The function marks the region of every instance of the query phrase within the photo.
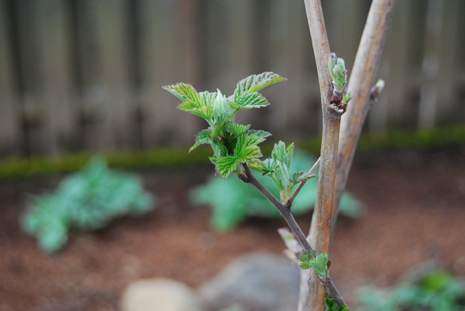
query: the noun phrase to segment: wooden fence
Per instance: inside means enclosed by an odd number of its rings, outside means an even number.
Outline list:
[[[195,132],[201,125],[197,120],[175,109],[176,101],[161,90],[160,86],[177,81],[189,81],[199,89],[220,89],[230,92],[238,79],[253,73],[264,71],[274,71],[288,77],[288,82],[266,92],[274,104],[264,112],[251,111],[242,116],[244,120],[254,122],[255,127],[270,129],[278,136],[300,138],[318,134],[320,110],[315,68],[302,0],[0,0],[0,155],[56,154],[84,150],[121,150],[151,148],[160,145],[184,145],[190,143]],[[370,112],[366,130],[382,131],[390,127],[427,127],[465,121],[465,105],[462,100],[465,88],[465,27],[464,22],[465,0],[398,0],[385,50],[380,76],[387,81],[386,91]],[[352,64],[370,2],[366,0],[324,0],[324,7],[332,49]]]

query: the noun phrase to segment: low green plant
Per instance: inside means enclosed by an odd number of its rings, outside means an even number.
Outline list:
[[[126,174],[108,169],[104,161],[96,158],[80,171],[66,178],[60,183],[56,192],[42,195],[33,199],[32,205],[21,220],[21,224],[24,231],[37,238],[40,248],[48,253],[53,253],[64,247],[68,240],[68,235],[71,230],[87,231],[98,230],[108,225],[111,220],[124,215],[141,215],[151,211],[154,207],[155,200],[154,196],[144,192],[138,179]]]
[[[213,177],[207,184],[199,186],[189,193],[191,200],[196,204],[204,204],[210,206],[212,210],[211,224],[214,229],[221,232],[231,230],[237,227],[238,224],[250,216],[271,218],[279,218],[280,214],[272,204],[256,189],[244,183],[236,176],[230,176],[227,178],[217,177]],[[296,197],[292,206],[292,210],[295,215],[300,215],[312,209],[316,201],[318,186],[316,180],[312,179],[307,182],[297,197]],[[358,200],[346,193],[342,196],[340,210],[341,214],[354,218],[359,217],[362,213],[361,205]],[[296,151],[292,160],[290,173],[293,174],[296,172],[303,171],[310,165],[311,166],[316,162],[315,158],[308,155],[301,151]],[[276,196],[279,196],[278,188],[274,181],[269,176],[257,175],[256,178],[268,189]]]
[[[414,282],[409,282],[400,285],[390,290],[384,290],[373,288],[364,288],[360,292],[361,311],[369,311],[373,310],[382,311],[460,311],[465,310],[465,282],[454,277],[450,274],[442,270],[436,270],[428,273]]]

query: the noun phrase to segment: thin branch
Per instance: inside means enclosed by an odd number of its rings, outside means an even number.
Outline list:
[[[312,43],[316,64],[320,89],[321,93],[322,104],[329,105],[328,96],[330,89],[330,84],[331,80],[328,65],[330,53],[330,49],[323,14],[320,0],[304,0],[305,7]]]
[[[314,52],[320,88],[321,98],[323,129],[322,136],[320,172],[319,176],[318,193],[318,197],[312,219],[312,223],[310,231],[310,242],[316,251],[329,254],[331,238],[331,232],[333,220],[335,216],[336,190],[336,179],[339,137],[340,120],[341,112],[338,108],[331,104],[331,78],[328,66],[330,55],[330,50],[321,3],[321,0],[305,0],[306,13]],[[325,291],[321,283],[316,281],[317,276],[313,272],[308,275],[310,278],[309,287],[306,294],[301,290],[301,299],[299,302],[299,310],[323,311],[325,307]]]
[[[321,0],[304,0],[316,63],[320,87],[323,118],[323,127],[320,174],[317,204],[313,215],[310,236],[310,242],[318,252],[328,252],[331,239],[331,232],[335,222],[337,207],[346,183],[348,174],[362,126],[368,109],[367,103],[375,72],[381,52],[386,30],[387,18],[391,10],[393,0],[374,0],[371,8],[360,44],[347,92],[352,95],[352,101],[349,105],[349,112],[344,120],[341,137],[341,153],[338,152],[340,119],[330,108],[329,101],[331,82],[327,64],[330,51],[321,4]],[[324,292],[314,273],[310,273],[303,271],[302,276],[303,280],[310,276],[309,284],[303,281],[301,283],[299,310],[324,311]],[[337,172],[338,168],[343,171]]]
[[[314,177],[316,177],[316,172],[319,168],[320,158],[318,158],[318,159],[308,171],[301,177],[302,179],[297,188],[292,195],[285,205],[286,208],[290,209],[295,199],[298,195],[308,180]]]
[[[286,201],[285,207],[288,209],[290,209],[295,199],[302,189],[306,183],[308,179],[303,179],[299,184],[297,188],[287,202]]]
[[[289,208],[286,207],[255,178],[247,164],[243,165],[245,171],[246,177],[245,181],[251,184],[257,188],[278,210],[286,222],[289,228],[304,250],[310,251],[312,256],[316,255],[315,251],[311,247],[306,239],[304,234],[294,217]]]
[[[394,0],[374,0],[371,5],[358,50],[356,56],[348,87],[348,92],[352,95],[352,99],[349,105],[346,113],[342,118],[341,132],[339,150],[339,156],[338,171],[336,183],[337,190],[336,201],[338,206],[343,192],[345,188],[355,152],[363,125],[370,106],[371,89],[374,82],[376,72],[379,66],[381,56],[393,6]]]
[[[278,210],[286,222],[295,239],[297,240],[301,248],[310,253],[311,256],[316,256],[317,252],[313,249],[307,240],[302,230],[295,219],[290,209],[285,206],[270,192],[256,179],[247,164],[243,164],[245,175],[241,175],[239,176],[243,181],[251,184],[257,188]],[[318,279],[327,293],[331,297],[341,306],[345,306],[346,304],[336,287],[330,276],[325,279]]]
[[[302,178],[308,179],[314,177],[316,174],[319,168],[320,162],[320,156],[317,160],[307,172],[302,175]]]

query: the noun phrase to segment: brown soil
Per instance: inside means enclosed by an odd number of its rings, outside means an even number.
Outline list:
[[[186,193],[189,188],[205,180],[210,171],[202,168],[183,173],[152,172],[143,174],[146,188],[159,194],[158,210],[143,219],[126,219],[117,221],[108,229],[95,233],[74,235],[68,247],[56,256],[49,257],[38,250],[34,240],[22,233],[18,225],[18,217],[24,211],[27,193],[36,194],[53,188],[59,179],[55,177],[0,184],[1,211],[0,226],[0,311],[15,310],[54,310],[116,310],[120,293],[128,283],[139,278],[162,277],[177,279],[195,287],[212,277],[234,258],[248,252],[259,251],[282,252],[283,246],[275,231],[283,224],[277,220],[252,219],[230,234],[218,234],[210,231],[208,223],[209,209],[192,207],[188,201]],[[397,153],[366,158],[359,161],[353,171],[349,189],[366,204],[366,215],[358,220],[340,219],[334,246],[332,272],[343,292],[353,299],[356,287],[368,284],[389,285],[401,277],[404,272],[419,263],[432,258],[440,259],[455,273],[465,276],[465,164],[463,151],[444,153]],[[310,222],[307,214],[299,220],[304,224]]]

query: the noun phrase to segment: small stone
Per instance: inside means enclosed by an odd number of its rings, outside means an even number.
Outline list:
[[[271,254],[261,253],[256,253],[241,257],[233,262],[222,271],[218,276],[201,287],[199,291],[205,306],[209,311],[213,311],[226,309],[246,311],[293,311],[297,310],[300,274],[299,268],[289,260],[284,257]]]
[[[139,280],[129,285],[124,292],[121,301],[121,310],[124,311],[202,311],[202,309],[198,298],[193,290],[182,283],[166,279],[148,279],[146,280]]]

